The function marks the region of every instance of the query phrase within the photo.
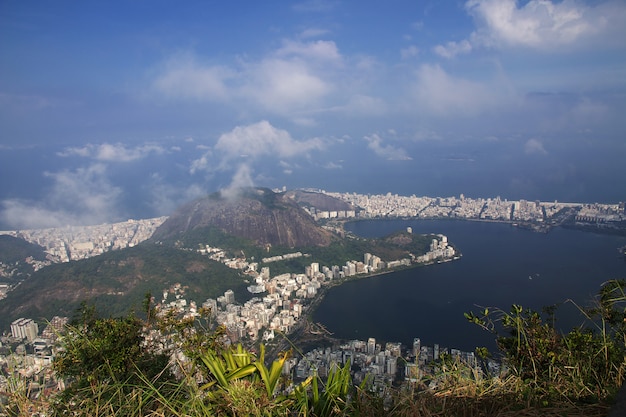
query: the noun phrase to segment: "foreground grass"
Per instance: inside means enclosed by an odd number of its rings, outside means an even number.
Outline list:
[[[561,335],[551,325],[551,311],[546,319],[536,312],[513,306],[510,311],[485,309],[478,313],[466,313],[466,319],[495,334],[503,361],[503,370],[492,376],[483,368],[446,356],[434,364],[432,373],[381,394],[368,391],[366,383],[356,387],[352,380],[349,363],[332,368],[327,379],[323,380],[315,374],[299,384],[286,379],[280,374],[290,352],[283,354],[268,366],[262,344],[257,355],[239,345],[227,347],[220,343],[221,330],[199,333],[197,323],[170,316],[152,322],[154,315],[147,304],[147,322],[131,317],[120,319],[97,319],[91,310],[83,310],[82,322],[69,328],[64,340],[64,349],[55,362],[55,371],[69,382],[67,389],[60,394],[36,400],[30,398],[25,380],[12,377],[7,403],[0,406],[0,415],[8,416],[220,416],[470,416],[606,416],[626,373],[626,301],[624,281],[609,281],[601,289],[591,308],[581,309],[588,320],[588,326]],[[176,342],[171,352],[157,351],[143,338],[146,328],[153,328]],[[484,359],[490,354],[483,349],[477,349],[478,357]],[[172,355],[176,351],[185,355]]]

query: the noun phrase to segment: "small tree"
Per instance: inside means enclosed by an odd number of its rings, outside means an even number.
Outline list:
[[[519,378],[527,388],[526,394],[544,401],[560,398],[575,402],[602,402],[612,397],[622,384],[626,370],[626,298],[625,294],[626,282],[622,280],[610,280],[603,285],[595,302],[596,306],[590,309],[578,308],[588,320],[587,326],[576,328],[562,335],[553,325],[553,310],[546,321],[539,313],[514,304],[510,311],[485,309],[478,315],[472,312],[464,314],[468,320],[494,333],[497,337],[497,343],[504,356],[510,373]]]
[[[143,322],[133,314],[120,318],[98,318],[94,308],[83,304],[76,319],[67,327],[62,339],[62,349],[55,359],[53,367],[58,376],[66,380],[67,387],[60,397],[56,407],[58,411],[65,407],[94,397],[94,390],[98,390],[102,393],[103,388],[114,386],[118,395],[146,381],[167,383],[172,378],[168,369],[169,358],[165,355],[152,352],[145,347],[143,332]]]

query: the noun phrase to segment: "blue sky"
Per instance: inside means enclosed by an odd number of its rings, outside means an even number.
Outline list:
[[[280,1],[185,1],[135,1],[97,2],[0,1],[0,159],[5,162],[0,174],[0,223],[6,227],[31,227],[111,221],[128,216],[167,214],[181,202],[214,190],[239,185],[322,187],[335,191],[388,192],[447,195],[485,192],[477,184],[493,183],[493,194],[532,199],[550,197],[568,200],[602,197],[593,190],[611,186],[607,199],[626,199],[626,118],[626,4],[622,1],[473,0],[465,1]],[[421,178],[409,187],[403,179]]]

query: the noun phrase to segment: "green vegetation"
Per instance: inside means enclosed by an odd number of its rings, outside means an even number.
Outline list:
[[[368,239],[352,237],[334,241],[328,246],[313,246],[298,248],[297,250],[310,256],[274,262],[261,266],[270,266],[273,276],[288,272],[303,271],[305,267],[313,262],[328,266],[337,265],[342,265],[351,260],[362,260],[364,253],[371,253],[380,257],[384,261],[389,261],[409,257],[409,253],[419,256],[427,251],[434,236],[428,235],[411,234],[404,232],[398,232],[384,238],[378,239]],[[210,226],[195,229],[185,234],[184,238],[177,242],[177,246],[187,248],[198,248],[208,244],[213,247],[218,247],[225,250],[229,256],[240,256],[244,254],[246,258],[258,262],[265,258],[294,252],[296,249],[276,246],[260,247],[251,241],[228,234],[215,227]]]
[[[0,268],[0,272],[4,272],[0,278],[0,282],[14,283],[16,281],[21,280],[32,274],[34,270],[32,266],[24,260],[30,257],[36,261],[46,261],[46,254],[41,246],[30,243],[22,239],[7,235],[0,235],[0,264],[5,266]]]
[[[7,235],[0,235],[0,262],[7,264],[11,264],[22,261],[27,257],[31,256],[35,259],[42,261],[46,259],[46,254],[43,247],[28,242],[22,239]]]
[[[218,247],[225,250],[231,256],[241,255],[242,251],[248,257],[258,255],[263,253],[263,249],[258,247],[255,243],[247,239],[236,236],[225,232],[214,226],[208,226],[204,227],[199,227],[185,233],[180,240],[174,242],[175,246],[186,248],[198,248],[203,247],[208,244],[212,247]]]
[[[355,387],[350,374],[350,363],[332,368],[327,379],[322,381],[315,373],[300,383],[281,376],[281,369],[292,351],[282,353],[267,366],[264,346],[260,344],[258,355],[238,345],[229,347],[221,343],[223,329],[208,331],[204,321],[170,316],[156,318],[149,302],[145,303],[147,320],[140,321],[132,315],[117,319],[96,317],[92,309],[83,309],[77,323],[68,328],[63,340],[64,352],[55,360],[55,369],[69,384],[66,392],[52,398],[30,401],[18,382],[8,404],[0,412],[10,416],[39,411],[52,415],[99,416],[410,416],[606,416],[612,399],[624,380],[626,341],[626,281],[608,281],[602,288],[593,307],[580,310],[588,319],[588,327],[575,329],[566,334],[560,334],[540,314],[514,305],[510,311],[486,309],[479,313],[466,313],[466,319],[496,334],[504,366],[500,373],[493,375],[486,370],[447,356],[433,364],[431,372],[411,383],[406,383],[383,394],[367,391],[367,383]],[[168,350],[158,349],[152,331],[150,340],[145,337],[146,330],[152,330],[176,343]],[[166,366],[162,355],[178,350],[186,354]],[[478,357],[489,355],[485,349],[477,349]]]
[[[177,282],[186,288],[186,293],[190,298],[201,301],[219,296],[229,289],[233,290],[238,301],[246,301],[249,296],[244,279],[239,272],[195,252],[147,242],[132,248],[109,252],[99,256],[83,260],[49,266],[35,273],[14,290],[0,305],[0,326],[7,327],[13,319],[24,316],[36,318],[63,315],[70,316],[83,300],[95,304],[100,312],[117,316],[126,314],[133,309],[139,309],[145,293],[159,294]]]
[[[143,322],[133,315],[120,318],[97,318],[95,308],[83,305],[76,321],[66,329],[63,341],[63,348],[55,358],[54,369],[57,375],[65,379],[68,384],[65,390],[53,401],[55,414],[60,415],[72,415],[76,404],[90,404],[94,401],[93,393],[98,392],[97,401],[103,404],[108,403],[111,407],[116,403],[121,410],[125,407],[125,398],[133,394],[134,387],[143,384],[144,380],[149,380],[153,385],[158,383],[159,391],[167,390],[168,384],[175,382],[168,366],[169,358],[167,354],[149,351],[143,347]]]

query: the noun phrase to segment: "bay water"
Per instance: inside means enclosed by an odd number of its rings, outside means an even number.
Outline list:
[[[364,340],[373,336],[379,341],[401,342],[408,345],[418,336],[424,344],[433,344],[470,351],[479,346],[495,347],[495,336],[468,322],[463,316],[464,312],[479,311],[486,307],[510,310],[512,303],[540,311],[546,306],[557,305],[557,327],[564,332],[584,322],[572,300],[581,307],[589,305],[603,283],[610,279],[626,278],[626,260],[616,249],[626,244],[626,237],[603,235],[557,227],[548,233],[539,233],[515,227],[510,224],[453,220],[368,220],[348,223],[345,229],[364,237],[381,237],[393,232],[411,227],[414,233],[442,233],[462,253],[462,257],[454,261],[409,269],[351,281],[330,289],[312,316],[314,320],[323,324],[338,338]]]

